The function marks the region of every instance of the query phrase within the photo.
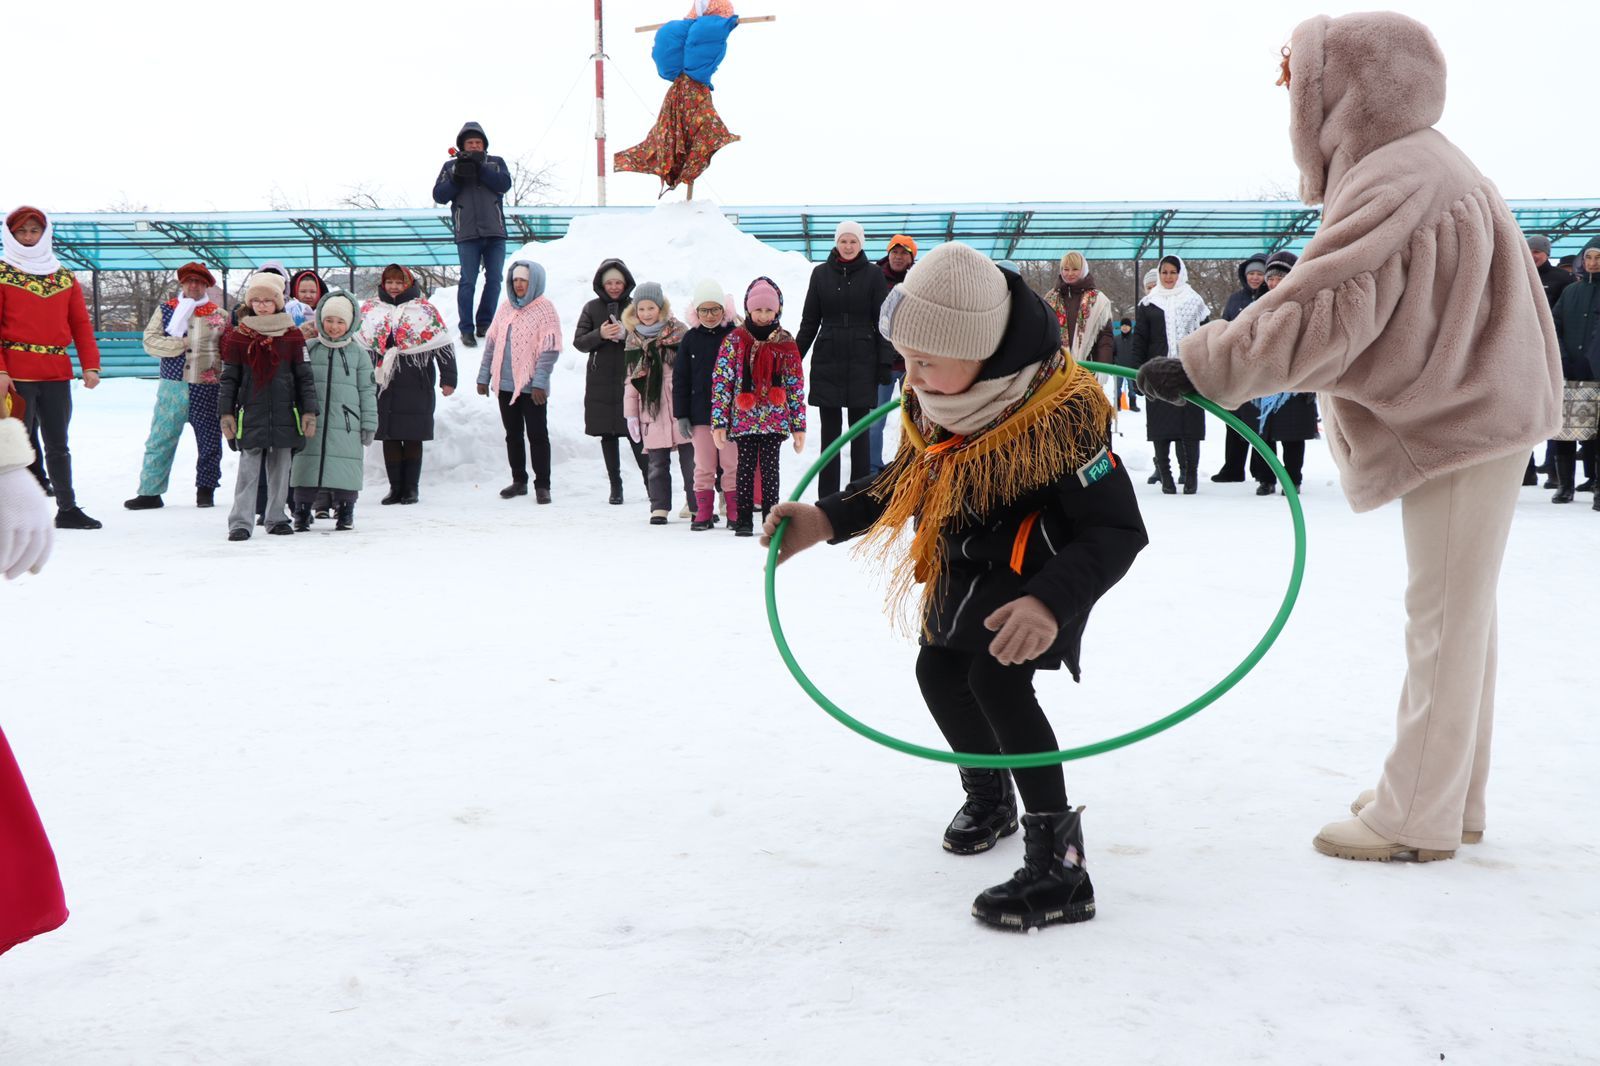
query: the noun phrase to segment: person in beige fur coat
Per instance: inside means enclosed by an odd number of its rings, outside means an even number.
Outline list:
[[[1358,817],[1331,823],[1313,839],[1318,852],[1347,859],[1450,859],[1460,842],[1475,843],[1484,831],[1496,669],[1496,589],[1527,452],[1559,427],[1562,378],[1553,323],[1531,255],[1511,212],[1495,187],[1434,125],[1443,113],[1446,71],[1442,52],[1426,26],[1396,13],[1307,19],[1292,34],[1281,79],[1291,96],[1291,138],[1304,202],[1323,205],[1322,224],[1291,275],[1231,322],[1211,322],[1183,340],[1177,357],[1150,362],[1138,376],[1143,391],[1169,403],[1194,390],[1227,408],[1276,391],[1318,391],[1328,439],[1350,505],[1360,513],[1400,499],[1407,562],[1406,676],[1400,697],[1396,740],[1377,785],[1351,804]]]

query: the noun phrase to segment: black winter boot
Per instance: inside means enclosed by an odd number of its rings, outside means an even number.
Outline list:
[[[1557,491],[1552,497],[1552,503],[1565,504],[1573,501],[1575,489],[1576,455],[1569,453],[1555,455],[1553,461],[1556,467]]]
[[[1200,452],[1200,441],[1190,440],[1180,443],[1181,476],[1184,494],[1196,494],[1198,487],[1198,468]]]
[[[1018,810],[1010,772],[1006,770],[957,767],[967,798],[944,832],[943,848],[955,854],[974,854],[991,849],[998,839],[1014,834],[1018,828]]]
[[[1530,455],[1522,483],[1523,487],[1537,486],[1539,469],[1535,464],[1531,455]]]
[[[353,529],[353,522],[354,502],[338,503],[336,510],[336,521],[335,530],[340,531],[348,531]]]
[[[164,501],[160,495],[150,495],[140,494],[124,502],[125,508],[131,510],[156,509],[164,506]]]
[[[1045,926],[1085,921],[1094,917],[1095,907],[1092,884],[1083,863],[1084,859],[1080,809],[1022,815],[1024,839],[1024,866],[1008,881],[979,894],[972,907],[973,916],[994,927],[1022,932]]]
[[[380,500],[380,505],[392,505],[399,504],[404,494],[404,468],[403,461],[399,460],[390,461],[386,460],[386,470],[391,490]]]
[[[210,508],[214,506],[214,488],[206,488],[202,487],[197,489],[196,498],[196,508]]]
[[[1156,465],[1155,475],[1158,479],[1161,486],[1162,494],[1177,494],[1177,488],[1173,480],[1170,458],[1158,456],[1155,461]]]
[[[309,503],[296,503],[293,508],[293,530],[297,533],[309,531],[312,521],[311,507]]]
[[[407,505],[419,503],[419,485],[422,466],[422,460],[420,456],[414,459],[408,459],[402,460],[403,479],[403,490],[399,503]]]

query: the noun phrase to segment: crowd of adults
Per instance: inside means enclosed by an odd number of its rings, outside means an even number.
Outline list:
[[[450,207],[461,267],[455,336],[402,263],[384,268],[376,297],[360,303],[307,269],[294,274],[272,261],[251,274],[232,304],[204,263],[189,263],[177,271],[177,288],[144,326],[144,348],[157,362],[160,382],[132,511],[162,507],[178,443],[187,425],[197,443],[196,505],[213,506],[224,444],[243,452],[229,536],[247,540],[252,519],[272,533],[293,533],[336,514],[339,529],[351,529],[365,446],[381,441],[390,490],[382,503],[417,503],[424,445],[434,434],[435,392],[449,396],[457,383],[454,348],[489,338],[478,380],[479,393],[498,392],[512,481],[502,496],[527,495],[529,458],[537,502],[552,502],[547,406],[560,326],[538,263],[521,258],[503,276],[507,238],[503,202],[514,177],[478,123],[467,122],[433,187],[434,200]],[[80,286],[53,255],[50,220],[37,208],[21,207],[6,218],[0,277],[0,388],[11,414],[23,420],[33,453],[29,469],[56,505],[56,528],[97,529],[102,524],[77,505],[68,440],[74,372],[67,345],[75,345],[86,389],[99,384],[99,354]],[[878,329],[885,303],[917,259],[917,241],[896,233],[875,261],[858,222],[840,223],[828,258],[813,269],[794,339],[805,362],[804,391],[818,414],[823,448],[894,395],[905,375],[904,361]],[[1178,352],[1185,338],[1214,317],[1179,255],[1166,255],[1143,278],[1145,296],[1120,317],[1082,252],[1068,250],[1045,297],[1060,326],[1062,343],[1075,357],[1133,368]],[[1567,383],[1562,430],[1528,463],[1523,484],[1536,485],[1542,472],[1557,504],[1594,492],[1600,377],[1600,237],[1590,241],[1568,270],[1552,261],[1549,239],[1533,235],[1527,245],[1554,317]],[[662,520],[671,477],[665,458],[654,466],[626,403],[637,351],[623,322],[639,287],[626,263],[609,258],[596,268],[593,299],[581,309],[571,343],[586,355],[584,428],[600,441],[612,504],[624,502],[620,443],[628,440],[656,520]],[[731,526],[735,448],[711,441],[711,368],[720,345],[743,309],[709,278],[693,295],[697,330],[688,326],[677,390],[683,433],[668,444],[682,455],[684,515],[706,529],[700,494],[722,489],[722,512]],[[1197,406],[1148,399],[1142,413],[1155,468],[1148,480],[1166,494],[1196,494],[1208,419]],[[1307,390],[1257,397],[1231,410],[1275,452],[1296,489],[1302,482],[1307,443],[1321,436],[1316,394]],[[1280,250],[1238,263],[1239,284],[1219,316],[1230,323],[1291,274],[1296,254]],[[1255,482],[1259,496],[1277,491],[1274,470],[1237,432],[1224,427],[1224,459],[1211,482]],[[884,469],[882,422],[850,442],[848,481],[859,481]],[[1107,381],[1115,407],[1140,413],[1140,392],[1115,375]],[[818,477],[818,495],[836,493],[845,478],[836,457]],[[356,371],[350,343],[372,360]],[[331,305],[335,332],[323,325]]]

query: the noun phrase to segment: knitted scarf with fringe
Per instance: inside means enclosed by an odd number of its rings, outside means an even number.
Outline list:
[[[924,633],[947,565],[945,535],[970,511],[979,522],[1028,493],[1047,486],[1089,461],[1108,439],[1115,414],[1101,385],[1063,350],[1040,363],[1024,397],[999,414],[986,428],[964,436],[950,434],[923,416],[913,390],[906,390],[902,411],[902,443],[894,460],[867,491],[888,505],[865,534],[858,550],[889,573],[888,613],[901,625],[915,585],[922,584],[920,626]],[[908,553],[897,547],[900,532],[912,520],[916,522]]]

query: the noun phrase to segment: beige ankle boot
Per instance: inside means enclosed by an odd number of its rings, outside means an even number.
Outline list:
[[[1396,858],[1410,858],[1419,863],[1454,858],[1455,850],[1438,850],[1415,847],[1388,840],[1369,827],[1360,818],[1351,818],[1324,826],[1314,839],[1313,846],[1320,853],[1335,857],[1353,860],[1386,862]]]
[[[1375,789],[1367,789],[1358,795],[1355,801],[1350,805],[1351,814],[1358,815],[1364,807],[1375,801],[1376,796]],[[1461,837],[1462,844],[1476,844],[1481,843],[1483,836],[1483,830],[1464,830]]]

